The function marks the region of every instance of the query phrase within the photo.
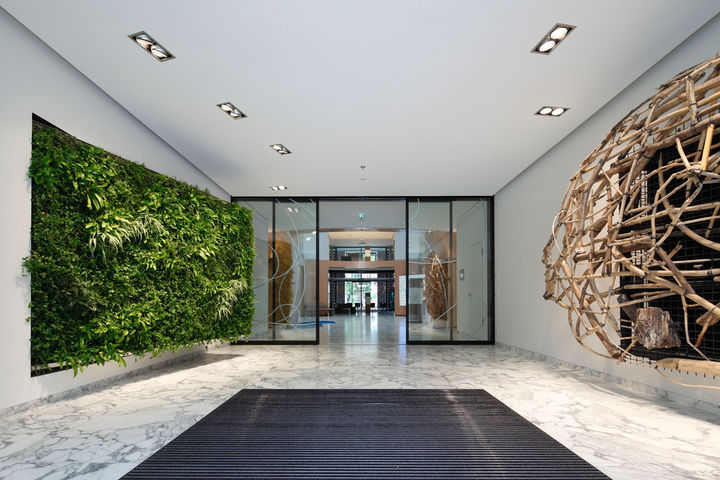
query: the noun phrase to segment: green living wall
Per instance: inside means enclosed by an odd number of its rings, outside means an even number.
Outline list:
[[[123,356],[153,354],[215,340],[236,340],[249,333],[254,310],[252,275],[254,252],[251,212],[237,205],[225,202],[195,188],[149,170],[143,166],[120,158],[53,128],[34,123],[30,175],[32,182],[32,236],[31,255],[24,261],[31,278],[31,359],[35,371],[47,371],[50,365],[77,370],[87,365],[113,360],[124,365]]]

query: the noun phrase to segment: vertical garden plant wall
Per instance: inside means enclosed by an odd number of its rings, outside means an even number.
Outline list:
[[[114,360],[124,365],[123,356],[153,354],[215,340],[235,340],[249,334],[253,315],[252,270],[254,255],[252,223],[250,211],[102,150],[55,129],[34,122],[32,156],[29,174],[32,180],[32,236],[31,255],[24,261],[31,278],[31,351],[34,371],[47,371],[50,366],[71,367],[76,371],[83,366]]]

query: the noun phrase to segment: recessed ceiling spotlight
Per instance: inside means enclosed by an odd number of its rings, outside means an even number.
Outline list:
[[[169,51],[151,37],[150,35],[143,31],[133,34],[128,37],[135,42],[159,61],[166,61],[175,58]]]
[[[532,53],[547,54],[551,53],[576,27],[571,25],[557,23],[554,27],[553,26],[550,30],[536,45],[531,51]]]
[[[565,38],[570,31],[569,27],[563,26],[557,26],[550,34],[551,39],[559,41]]]
[[[547,52],[556,46],[557,42],[554,40],[550,39],[545,41],[538,47],[538,52],[542,53]]]
[[[538,110],[535,114],[542,116],[552,116],[557,117],[565,113],[569,109],[566,107],[544,106]]]
[[[287,187],[283,185],[277,185],[273,186],[267,187],[273,191],[280,191],[287,190]]]
[[[246,118],[247,116],[230,102],[224,102],[226,103],[217,104],[218,107],[226,113],[233,119]]]
[[[270,147],[282,155],[289,154],[291,153],[291,151],[281,144],[274,144],[270,145]]]

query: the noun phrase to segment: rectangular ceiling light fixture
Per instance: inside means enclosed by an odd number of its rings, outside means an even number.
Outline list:
[[[227,113],[231,118],[235,119],[246,118],[247,116],[230,102],[225,102],[217,105],[220,109]]]
[[[281,144],[274,144],[270,145],[270,147],[280,154],[283,155],[292,153],[291,151]]]
[[[270,186],[269,189],[273,191],[280,191],[287,190],[287,187],[283,185],[273,185],[275,186]]]
[[[564,114],[569,108],[565,107],[543,106],[534,114],[541,116],[547,116],[558,117]]]
[[[176,57],[144,31],[142,31],[128,36],[128,37],[140,46],[155,58],[161,62],[176,58]]]
[[[537,44],[531,51],[533,53],[548,55],[558,46],[560,42],[564,40],[577,26],[557,23]]]

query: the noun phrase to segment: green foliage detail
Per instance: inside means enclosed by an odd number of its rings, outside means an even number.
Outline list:
[[[215,340],[234,341],[249,334],[254,310],[252,279],[254,251],[251,211],[218,199],[205,192],[149,170],[49,127],[34,123],[32,156],[29,174],[32,180],[32,235],[31,254],[23,263],[31,278],[31,360],[36,369],[47,370],[50,364],[79,371],[85,365],[115,361],[124,366],[124,355],[153,355]]]

